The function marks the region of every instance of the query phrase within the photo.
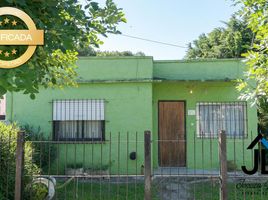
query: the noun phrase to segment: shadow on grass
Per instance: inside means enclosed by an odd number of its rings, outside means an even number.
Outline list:
[[[144,183],[111,183],[107,182],[99,181],[90,182],[90,180],[83,182],[82,181],[78,182],[74,180],[67,184],[66,186],[56,190],[55,199],[60,200],[69,200],[67,199],[74,200],[76,199],[81,200],[127,200],[125,199],[134,200],[140,200],[144,199]],[[155,190],[153,188],[152,197],[153,200],[158,200],[157,195]],[[57,181],[59,186],[63,184],[63,181]]]

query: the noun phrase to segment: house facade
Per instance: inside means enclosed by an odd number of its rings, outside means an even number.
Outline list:
[[[181,167],[206,169],[218,167],[218,133],[221,129],[226,131],[228,143],[227,149],[235,148],[239,151],[244,151],[244,157],[234,157],[230,152],[227,157],[230,161],[234,159],[238,166],[243,163],[251,163],[251,152],[247,152],[245,146],[251,142],[251,135],[257,134],[257,112],[255,107],[251,107],[249,102],[238,100],[239,94],[236,89],[236,79],[243,78],[244,64],[239,60],[232,59],[224,60],[171,61],[156,61],[151,57],[86,57],[78,59],[78,87],[69,87],[62,89],[41,89],[35,100],[31,100],[28,95],[20,93],[8,93],[6,99],[7,119],[23,125],[28,124],[34,127],[40,127],[49,140],[60,141],[58,153],[60,168],[63,174],[66,163],[79,162],[89,165],[94,163],[111,165],[111,173],[137,173],[137,167],[142,168],[144,161],[143,153],[144,147],[144,130],[150,130],[152,134],[152,158],[153,168],[166,167]],[[135,160],[130,159],[129,154],[134,151],[136,155]],[[66,149],[68,148],[68,154],[66,157]],[[201,157],[205,159],[197,159]]]

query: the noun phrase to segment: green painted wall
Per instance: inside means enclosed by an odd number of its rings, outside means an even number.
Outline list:
[[[136,163],[140,174],[140,168],[143,163],[143,142],[139,142],[137,148],[135,143],[137,131],[137,140],[143,141],[143,130],[152,130],[152,108],[151,104],[152,94],[152,87],[151,83],[115,83],[113,84],[82,84],[77,88],[66,88],[63,90],[42,90],[35,100],[31,100],[27,95],[17,93],[13,95],[13,108],[14,112],[13,117],[8,115],[8,119],[12,119],[20,124],[29,124],[35,127],[40,126],[41,130],[48,134],[52,138],[52,100],[61,99],[104,99],[108,102],[105,105],[105,116],[106,122],[105,126],[106,132],[106,139],[108,142],[100,144],[93,144],[62,145],[59,149],[60,154],[59,156],[60,160],[55,163],[55,165],[59,163],[59,173],[63,173],[64,164],[71,164],[75,162],[81,164],[85,162],[85,166],[104,164],[109,164],[110,160],[112,163],[112,173],[116,173],[118,169],[122,173],[135,173]],[[133,151],[137,151],[137,163],[128,159],[128,154]],[[7,113],[11,113],[12,101],[8,101]],[[127,132],[129,135],[129,142],[127,142]],[[118,146],[119,132],[120,134],[120,142]],[[12,99],[10,93],[7,98]],[[111,148],[111,160],[109,153]],[[110,147],[110,140],[113,142]],[[92,152],[94,159],[92,162]],[[57,169],[58,166],[53,166]],[[59,146],[53,145],[57,148]],[[67,156],[65,154],[67,150]],[[129,167],[127,170],[127,164]]]
[[[205,168],[205,169],[212,168],[218,168],[218,139],[204,139],[204,140],[197,138],[195,134],[196,128],[196,116],[188,115],[187,110],[196,110],[196,103],[200,101],[213,102],[220,102],[237,101],[238,94],[235,88],[235,84],[231,82],[167,82],[163,83],[155,83],[153,86],[153,115],[154,129],[153,127],[154,138],[158,138],[158,100],[186,100],[186,138],[187,166],[190,168],[196,167],[200,169]],[[246,151],[246,146],[251,142],[250,131],[252,131],[255,135],[257,131],[257,119],[256,108],[248,106],[247,114],[248,114],[248,124],[249,137],[243,140],[241,139],[235,139],[235,148],[234,145],[234,139],[228,139],[228,150],[227,160],[234,160],[234,148],[236,149],[236,158],[235,158],[237,166],[241,166],[243,162],[241,151],[245,151],[245,163],[251,164],[251,151]],[[156,141],[153,146],[154,156],[154,167],[158,167],[158,146]],[[196,162],[194,164],[194,152],[195,150]],[[202,163],[202,155],[204,155],[204,163]],[[210,145],[212,148],[212,154],[210,154]],[[192,95],[190,92],[192,89]]]
[[[155,78],[159,79],[170,80],[202,80],[200,81],[207,80],[234,80],[242,77],[244,68],[242,63],[240,60],[228,59],[223,59],[219,60],[201,60],[179,61],[154,61],[154,67],[153,74]]]
[[[98,81],[104,80],[105,81],[110,80],[108,81],[117,80],[147,80],[152,78],[153,68],[153,62],[152,57],[135,57],[93,57],[89,58],[87,57],[83,57],[79,59],[77,64],[79,67],[77,71],[79,75],[79,81],[85,82]]]
[[[87,167],[92,165],[111,164],[111,172],[114,173],[136,173],[137,166],[137,173],[141,173],[141,167],[143,164],[143,134],[144,130],[152,130],[152,83],[147,79],[151,79],[153,66],[152,57],[117,57],[95,58],[79,58],[77,65],[79,88],[49,89],[42,89],[35,100],[30,100],[29,96],[17,93],[7,95],[7,118],[20,124],[29,124],[35,127],[39,127],[52,139],[52,100],[61,99],[104,99],[108,102],[105,105],[105,117],[106,121],[105,125],[106,137],[108,141],[100,144],[54,145],[59,154],[58,159],[54,164],[54,173],[64,173],[64,166],[74,163],[83,164]],[[137,151],[137,161],[131,161],[128,156],[131,151]],[[120,142],[118,145],[118,138],[120,138]],[[136,137],[139,142],[136,144]],[[126,141],[128,136],[129,142]]]
[[[29,124],[35,127],[40,127],[48,136],[52,137],[52,100],[61,99],[106,99],[105,116],[106,142],[98,144],[72,144],[54,145],[59,159],[54,163],[50,173],[64,173],[64,166],[74,163],[82,164],[86,167],[103,164],[111,164],[111,173],[141,173],[143,162],[143,134],[144,130],[152,130],[153,139],[158,139],[157,118],[157,105],[159,100],[186,100],[186,115],[188,109],[195,109],[197,101],[236,101],[238,96],[234,83],[230,82],[224,82],[225,79],[235,79],[241,77],[243,66],[239,60],[192,61],[188,62],[176,61],[153,61],[151,57],[125,57],[121,58],[80,58],[78,62],[79,88],[49,89],[42,89],[35,100],[30,100],[29,96],[21,93],[7,94],[7,118],[22,124]],[[195,116],[186,116],[187,144],[187,167],[214,168],[218,166],[218,158],[217,141],[206,139],[203,144],[201,139],[195,138],[196,120]],[[248,130],[255,134],[257,127],[256,109],[248,106]],[[242,139],[228,140],[229,160],[233,160],[231,153],[235,143],[237,150],[245,150],[245,160],[249,162],[250,158],[246,148],[242,149]],[[152,150],[154,168],[158,168],[158,155],[157,142],[154,142]],[[131,151],[137,151],[137,161],[131,161],[128,156]],[[204,165],[199,158],[202,154],[202,145],[205,153],[205,160]],[[208,148],[212,144],[213,153],[208,155]],[[193,151],[196,151],[196,162],[194,164]],[[243,141],[246,146],[251,139],[248,138]],[[243,158],[237,157],[237,162],[242,162]],[[210,162],[211,155],[214,163]],[[134,140],[138,140],[137,146]],[[189,94],[191,89],[193,93]],[[129,136],[129,142],[126,141]]]

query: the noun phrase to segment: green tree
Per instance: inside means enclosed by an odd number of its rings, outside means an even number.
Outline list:
[[[78,48],[78,56],[96,56],[97,55],[95,49],[90,46],[88,47],[82,48]]]
[[[76,84],[75,80],[76,78],[75,65],[77,58],[77,49],[86,46],[93,46],[98,47],[102,42],[98,37],[98,35],[106,36],[107,33],[120,33],[117,29],[117,25],[121,22],[126,22],[122,9],[117,7],[113,0],[106,0],[105,6],[100,6],[96,1],[86,0],[87,3],[83,9],[77,0],[14,0],[1,0],[0,7],[9,6],[18,8],[26,12],[35,22],[37,28],[45,30],[45,45],[38,47],[34,55],[27,63],[20,67],[13,69],[0,69],[0,97],[8,91],[22,91],[26,94],[30,94],[32,99],[38,91],[40,86],[45,87],[54,87],[71,86]]]
[[[258,116],[259,132],[266,133],[268,133],[268,109],[267,102],[265,98],[259,98],[257,106],[258,106]]]
[[[189,44],[186,56],[184,57],[187,59],[215,58],[240,58],[242,54],[246,52],[250,47],[252,42],[253,34],[251,30],[247,26],[245,22],[245,18],[239,19],[233,15],[228,22],[224,22],[225,27],[216,28],[211,32],[207,34],[201,34],[198,39]]]
[[[134,52],[128,51],[121,51],[123,52],[117,51],[97,51],[96,54],[96,56],[103,56],[107,57],[112,56],[144,56],[146,55],[142,52],[132,53]]]
[[[247,17],[247,25],[252,31],[255,35],[253,46],[248,52],[244,54],[247,67],[247,73],[245,73],[245,80],[241,80],[238,88],[241,92],[241,99],[252,99],[254,103],[258,103],[258,100],[264,98],[267,103],[268,87],[268,4],[267,0],[237,0],[236,2],[243,6],[242,7],[240,14]]]
[[[113,56],[133,56],[133,53],[130,51],[125,51],[121,52],[117,51],[98,51],[97,54],[97,56],[102,56],[106,57]]]
[[[131,51],[100,51],[95,51],[94,48],[90,47],[80,48],[78,50],[78,55],[81,56],[101,56],[105,57],[114,56],[145,56],[145,54],[143,52],[139,51],[136,53],[131,52]]]

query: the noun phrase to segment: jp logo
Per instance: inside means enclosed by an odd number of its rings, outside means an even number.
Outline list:
[[[260,162],[261,166],[261,173],[264,174],[268,174],[268,171],[266,171],[265,166],[266,154],[266,150],[267,148],[268,150],[268,143],[266,139],[265,140],[261,134],[258,134],[258,135],[252,142],[248,147],[247,149],[253,149],[254,145],[255,146],[260,140],[262,144],[266,149],[263,149],[260,152],[258,149],[254,149],[254,166],[252,170],[246,170],[248,169],[244,166],[241,167],[243,172],[249,175],[253,175],[254,174],[258,171],[259,165]]]

